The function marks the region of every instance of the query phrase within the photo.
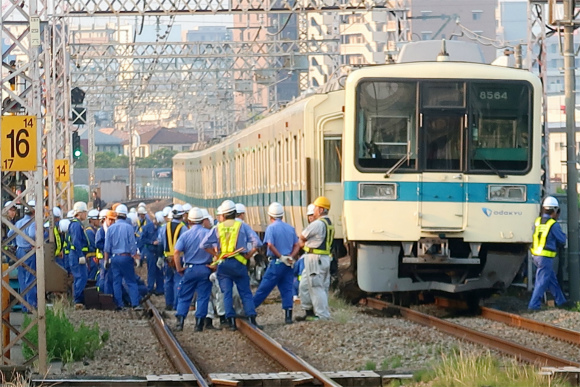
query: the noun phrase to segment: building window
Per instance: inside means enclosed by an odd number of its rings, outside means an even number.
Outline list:
[[[341,183],[341,158],[342,144],[341,137],[326,137],[324,143],[324,175],[325,183]]]
[[[481,10],[472,10],[472,20],[476,21],[481,20],[483,11]]]

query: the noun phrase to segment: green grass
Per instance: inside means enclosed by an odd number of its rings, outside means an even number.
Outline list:
[[[402,366],[403,362],[402,356],[398,355],[394,355],[384,360],[381,365],[381,369],[384,370],[390,370],[398,368]]]
[[[348,322],[354,317],[355,313],[355,308],[346,301],[335,294],[329,294],[328,301],[331,312],[332,319],[337,322],[343,324]]]
[[[49,360],[59,359],[65,363],[94,358],[95,352],[102,347],[105,342],[109,339],[109,332],[106,331],[101,334],[97,323],[89,326],[82,323],[76,328],[66,316],[62,307],[57,307],[56,309],[46,309],[46,332],[47,352]],[[26,338],[32,343],[34,347],[38,347],[38,329],[34,327],[26,334]],[[23,345],[23,354],[26,359],[30,359],[36,355],[35,350],[28,345]],[[31,319],[26,315],[22,326],[26,327],[31,323]]]
[[[372,371],[376,370],[376,363],[372,361],[367,361],[365,365],[365,370]]]
[[[440,362],[431,370],[414,375],[414,384],[403,383],[411,386],[415,385],[435,387],[479,387],[483,386],[496,387],[571,387],[568,383],[560,378],[549,379],[545,376],[539,375],[538,368],[522,364],[514,360],[501,363],[498,359],[489,353],[483,354],[466,354],[462,352],[457,353],[453,351],[449,354],[443,354]]]

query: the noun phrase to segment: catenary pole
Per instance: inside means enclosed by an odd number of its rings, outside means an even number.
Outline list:
[[[574,45],[574,16],[575,0],[564,0],[564,53],[564,70],[565,92],[567,155],[567,189],[568,211],[568,261],[569,279],[570,299],[575,302],[580,301],[580,271],[578,217],[578,191],[577,187],[578,177],[578,173],[576,163],[576,145],[575,102],[575,68]]]

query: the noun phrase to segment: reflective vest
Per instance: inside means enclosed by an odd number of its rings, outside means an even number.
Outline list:
[[[87,246],[82,248],[82,252],[86,253],[89,251],[89,247],[88,247],[90,244],[88,237],[85,231],[82,227],[82,223],[81,225],[81,229],[82,229],[85,236],[87,242]],[[69,249],[75,251],[76,251],[76,249],[71,240],[70,233],[69,233],[67,237],[68,237],[68,241]],[[75,219],[71,220],[71,225],[75,222],[81,222],[77,219],[79,218],[73,218]],[[69,228],[70,230],[70,225]]]
[[[535,230],[533,236],[533,240],[531,250],[532,255],[541,256],[552,258],[556,256],[556,252],[543,249],[545,248],[546,242],[547,237],[551,228],[556,222],[555,220],[551,218],[544,224],[541,223],[541,217],[538,217],[535,222]]]
[[[218,264],[228,258],[234,258],[245,266],[248,260],[239,253],[235,253],[240,230],[242,226],[242,222],[236,221],[231,219],[218,224],[217,231],[220,247],[220,254],[217,260],[214,264]]]
[[[61,236],[58,230],[58,226],[54,226],[53,233],[54,233],[55,243],[56,244],[55,255],[56,256],[60,255],[60,254],[62,250],[62,241]]]
[[[141,223],[141,219],[139,218],[138,217],[137,224],[137,232],[135,233],[136,237],[140,237],[141,236],[143,231],[143,227],[147,224],[147,218],[143,219],[143,223]]]
[[[318,218],[326,225],[326,234],[324,239],[318,248],[305,247],[303,248],[305,252],[320,255],[331,255],[331,249],[334,238],[334,234],[335,232],[334,227],[331,223],[330,219],[326,218],[327,217]]]
[[[96,252],[87,252],[86,256],[87,258],[91,257],[95,257],[96,256]],[[93,226],[87,226],[85,230],[85,234],[86,236],[86,231],[87,229],[91,229],[94,233],[96,238],[96,231]],[[87,239],[88,241],[88,237],[87,235]],[[90,242],[89,245],[90,247]]]
[[[178,223],[173,229],[175,223],[171,222],[167,224],[166,231],[166,249],[164,252],[165,257],[170,258],[168,257],[173,257],[175,245],[179,235],[181,229],[184,225],[182,222]]]

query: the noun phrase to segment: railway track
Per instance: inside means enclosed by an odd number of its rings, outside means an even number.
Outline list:
[[[478,331],[461,325],[410,309],[393,305],[381,300],[369,298],[366,301],[367,306],[379,310],[386,310],[395,311],[408,320],[427,326],[434,327],[439,330],[462,340],[489,347],[502,353],[517,358],[518,360],[543,366],[560,367],[576,367],[580,368],[580,363],[576,362],[533,349],[496,336]],[[496,316],[507,321],[509,316],[505,312],[502,316],[501,312],[497,314],[487,311],[487,316]],[[519,318],[522,328],[524,324],[523,320],[526,320],[525,325],[530,327],[530,331],[534,325],[529,319]],[[540,326],[549,324],[538,323],[536,332],[545,333],[540,330],[548,328]],[[552,334],[556,334],[561,328],[551,330]],[[515,325],[518,319],[513,319]]]
[[[317,385],[322,385],[326,387],[340,387],[340,385],[293,353],[286,349],[262,331],[254,326],[241,319],[237,320],[238,331],[244,338],[250,341],[261,351],[274,361],[283,367],[285,371],[304,373],[312,377],[306,379],[315,379]],[[203,370],[198,369],[192,360],[188,357],[187,352],[174,335],[164,319],[155,306],[151,301],[147,301],[146,306],[152,315],[151,324],[157,336],[164,347],[170,359],[177,371],[183,374],[190,374],[194,375],[196,382],[199,387],[205,387],[211,385],[203,375],[208,375],[208,377],[214,385],[227,385],[231,384],[235,385],[235,381],[223,380],[215,380]]]

